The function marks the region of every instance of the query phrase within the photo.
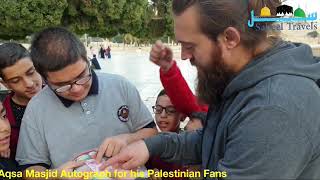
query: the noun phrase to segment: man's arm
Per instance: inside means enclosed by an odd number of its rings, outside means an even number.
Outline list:
[[[154,137],[148,138],[144,140],[148,149],[150,156],[158,156],[165,161],[172,162],[184,165],[201,164],[202,160],[201,151],[202,153],[202,129],[190,132],[184,132],[179,134],[173,133],[161,133]]]
[[[198,130],[193,132],[188,132],[180,134],[172,133],[163,133],[144,140],[137,141],[133,143],[122,149],[120,153],[107,160],[101,167],[100,169],[103,170],[108,166],[116,165],[124,169],[135,169],[145,164],[151,156],[158,155],[162,159],[169,161],[174,162],[181,164],[201,164],[201,156],[202,134],[202,130]]]
[[[145,128],[141,129],[134,133],[128,134],[127,135],[127,140],[128,144],[129,144],[136,141],[140,140],[156,135],[158,132],[156,128],[155,127],[153,128]]]

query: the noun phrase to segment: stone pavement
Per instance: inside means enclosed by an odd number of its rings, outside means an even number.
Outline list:
[[[149,54],[145,52],[141,52],[137,51],[138,52],[123,53],[125,52],[114,52],[111,59],[100,59],[98,60],[102,69],[97,71],[103,72],[122,75],[123,76],[136,86],[139,92],[142,99],[145,103],[150,111],[153,110],[150,108],[154,105],[157,95],[163,88],[160,81],[159,72],[159,67],[155,65],[149,61]],[[178,60],[177,62],[182,72],[182,73],[193,92],[194,92],[194,88],[196,75],[196,68],[191,66],[189,61]]]

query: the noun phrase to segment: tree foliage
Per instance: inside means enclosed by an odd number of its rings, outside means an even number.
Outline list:
[[[0,39],[22,39],[26,36],[38,31],[46,27],[53,26],[63,26],[80,35],[85,34],[95,37],[112,37],[118,34],[131,34],[133,37],[141,39],[143,41],[164,36],[168,36],[172,37],[173,33],[172,29],[171,0],[153,0],[150,4],[148,0],[59,0],[0,0]]]
[[[0,38],[5,39],[20,39],[25,37],[26,35],[30,35],[35,32],[38,31],[44,27],[61,25],[60,23],[64,10],[67,6],[67,0],[0,0]]]
[[[159,26],[161,26],[163,31],[159,33],[159,35],[172,37],[173,35],[173,25],[172,10],[171,12],[172,6],[172,0],[153,0],[154,6],[157,12],[157,14],[154,19],[158,21]]]

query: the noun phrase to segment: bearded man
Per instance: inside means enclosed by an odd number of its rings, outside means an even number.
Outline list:
[[[197,94],[202,101],[211,105],[203,129],[195,132],[188,132],[184,134],[163,134],[136,142],[123,149],[118,155],[108,160],[106,165],[120,164],[125,169],[134,168],[145,163],[150,156],[158,156],[167,161],[184,164],[202,164],[204,179],[319,179],[320,175],[320,108],[320,90],[316,83],[320,76],[320,66],[319,59],[314,58],[310,46],[303,44],[298,44],[282,41],[278,36],[271,36],[268,32],[248,27],[249,12],[254,9],[257,14],[266,5],[273,16],[276,12],[276,7],[281,4],[275,0],[256,1],[222,0],[173,0],[173,8],[176,38],[182,45],[181,57],[188,60],[198,68]],[[151,61],[165,63],[172,58],[172,51],[158,42],[153,48],[150,55]],[[260,23],[255,26],[271,25]],[[212,171],[221,173],[207,173]]]

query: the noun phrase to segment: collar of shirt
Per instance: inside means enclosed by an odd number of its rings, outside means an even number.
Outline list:
[[[93,70],[91,70],[92,74],[92,84],[88,93],[88,96],[93,95],[97,95],[98,93],[98,78],[96,74]],[[57,96],[66,108],[68,108],[75,102],[73,101],[62,97],[57,94],[56,94]]]

